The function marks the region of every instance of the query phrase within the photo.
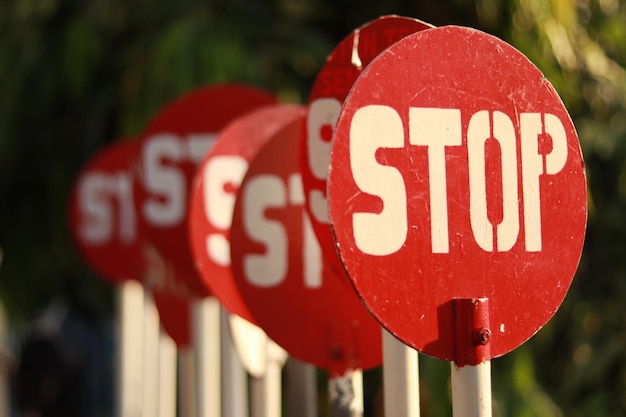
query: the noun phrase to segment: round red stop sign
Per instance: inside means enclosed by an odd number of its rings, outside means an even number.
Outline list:
[[[323,260],[321,250],[313,232],[305,209],[301,178],[298,171],[297,154],[303,120],[299,119],[283,129],[266,144],[252,161],[237,195],[231,227],[231,251],[233,275],[243,298],[257,324],[275,341],[293,356],[329,370],[332,375],[342,375],[346,369],[367,368],[379,365],[381,361],[381,328],[363,306],[351,287],[346,286]]]
[[[330,151],[330,140],[342,105],[352,86],[365,67],[382,51],[407,35],[432,27],[427,24],[415,19],[398,16],[383,16],[356,29],[340,42],[330,55],[316,78],[308,99],[306,124],[300,148],[301,170],[306,199],[306,208],[310,215],[312,225],[326,259],[337,272],[343,276],[343,270],[336,252],[335,245],[329,225],[326,193]]]
[[[230,313],[234,313],[252,322],[254,321],[240,295],[232,274],[230,259],[230,229],[236,195],[250,162],[262,146],[266,143],[279,131],[291,122],[302,117],[304,111],[300,106],[286,105],[274,105],[262,107],[238,118],[224,129],[200,166],[193,185],[189,216],[189,234],[192,250],[200,276],[205,284]]]
[[[142,280],[145,270],[145,263],[137,233],[137,218],[132,187],[131,164],[136,157],[138,148],[136,143],[129,141],[121,141],[110,144],[91,158],[81,170],[73,186],[68,205],[69,224],[76,245],[81,255],[90,267],[104,279],[114,283],[129,279]]]
[[[159,253],[164,259],[173,264],[175,276],[187,284],[195,295],[208,296],[208,290],[199,278],[194,266],[187,234],[187,219],[189,191],[196,169],[210,148],[221,129],[236,118],[256,108],[275,102],[275,98],[268,93],[247,86],[227,84],[207,87],[192,91],[165,107],[148,125],[141,137],[137,188],[138,219],[141,234]]]
[[[404,342],[429,355],[454,361],[453,300],[486,297],[489,301],[492,358],[507,353],[535,334],[558,309],[575,274],[582,250],[586,224],[586,185],[583,162],[575,128],[560,98],[541,72],[516,50],[499,39],[475,30],[457,27],[441,27],[408,36],[379,55],[363,72],[343,106],[334,135],[330,164],[329,185],[330,219],[344,266],[364,302],[381,323]]]

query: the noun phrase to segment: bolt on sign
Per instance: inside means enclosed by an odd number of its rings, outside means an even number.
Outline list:
[[[194,265],[187,234],[187,219],[189,192],[194,174],[222,128],[237,117],[261,106],[274,103],[275,99],[271,94],[248,86],[233,84],[224,84],[197,89],[170,103],[151,120],[141,136],[136,192],[140,233],[159,255],[172,264],[177,278],[190,288],[195,295],[208,296],[208,290],[199,278]]]
[[[575,128],[556,91],[536,67],[518,51],[501,40],[473,29],[450,26],[426,30],[403,38],[380,54],[362,73],[342,107],[333,138],[328,183],[330,219],[342,263],[364,303],[383,326],[407,344],[427,354],[446,360],[455,360],[453,310],[454,299],[488,299],[490,356],[497,357],[510,351],[535,334],[557,310],[570,286],[581,256],[587,217],[586,182],[582,156]]]
[[[347,369],[368,368],[381,364],[381,328],[363,306],[352,288],[345,285],[323,259],[321,249],[312,229],[308,215],[304,208],[304,196],[297,158],[299,140],[304,121],[304,115],[283,128],[265,144],[252,161],[237,194],[231,228],[231,255],[233,275],[242,296],[255,320],[268,336],[293,356],[299,359],[329,370],[330,376],[341,376]]]
[[[324,65],[316,78],[308,99],[306,126],[303,132],[300,148],[300,167],[306,200],[306,208],[310,216],[313,229],[320,243],[324,256],[337,273],[343,275],[343,269],[336,253],[335,245],[329,225],[326,194],[331,138],[342,105],[352,86],[362,71],[378,54],[391,45],[409,34],[432,27],[428,24],[412,18],[397,16],[383,16],[357,28],[341,41],[328,57]]]

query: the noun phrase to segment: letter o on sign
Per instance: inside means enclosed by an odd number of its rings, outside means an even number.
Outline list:
[[[490,347],[492,358],[507,353],[535,334],[558,309],[571,283],[581,255],[587,219],[586,184],[582,156],[574,126],[558,95],[539,70],[514,48],[500,40],[477,30],[457,27],[440,27],[410,35],[385,50],[366,68],[343,105],[333,137],[328,183],[329,215],[341,260],[359,295],[379,322],[404,342],[424,353],[447,360],[454,360],[453,299],[488,297],[492,338]]]

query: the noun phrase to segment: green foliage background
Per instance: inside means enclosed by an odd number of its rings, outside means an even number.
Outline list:
[[[96,306],[111,312],[112,290],[89,272],[76,253],[68,235],[64,210],[70,185],[80,166],[97,150],[112,140],[138,134],[148,119],[165,103],[194,87],[219,81],[242,81],[270,89],[289,102],[304,103],[315,76],[333,46],[356,27],[380,15],[392,13],[415,17],[436,25],[459,24],[490,32],[514,45],[530,58],[554,85],[569,110],[578,130],[586,162],[589,188],[589,227],[581,266],[565,302],[552,321],[525,345],[493,363],[495,416],[626,416],[626,203],[626,4],[620,0],[465,0],[421,1],[283,0],[179,0],[173,3],[153,0],[14,0],[0,2],[0,249],[0,295],[14,326],[27,320],[53,297],[61,294],[73,303]],[[448,365],[426,357],[422,362],[424,416],[449,416]]]

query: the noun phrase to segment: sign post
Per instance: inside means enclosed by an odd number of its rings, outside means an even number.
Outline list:
[[[285,365],[286,383],[285,395],[289,400],[287,404],[286,417],[316,417],[319,415],[317,401],[317,387],[316,368],[312,365],[292,357],[290,357]]]
[[[222,417],[231,417],[244,416],[248,411],[249,404],[248,385],[248,376],[235,348],[230,330],[229,315],[223,308],[220,308],[221,316],[220,330],[221,334],[221,347],[222,381],[221,389],[222,399]]]
[[[401,342],[385,329],[382,329],[383,351],[383,371],[384,405],[385,415],[419,417],[420,413],[419,378],[419,364],[417,351]]]
[[[144,324],[144,289],[138,281],[130,280],[120,283],[116,292],[117,298],[117,318],[119,325],[116,358],[116,416],[120,417],[135,416],[141,416],[144,405],[142,390],[144,381],[142,372],[143,358],[145,357],[143,332]]]
[[[251,377],[250,393],[252,398],[251,417],[278,417],[282,416],[282,399],[281,374],[282,368],[287,358],[287,353],[279,346],[267,337],[266,342],[265,368],[262,374],[258,377]]]
[[[162,385],[160,379],[161,366],[168,366],[163,361],[161,356],[163,347],[163,333],[159,321],[159,314],[152,293],[144,288],[143,295],[142,312],[143,319],[142,344],[141,359],[139,363],[142,368],[143,385],[142,396],[142,417],[148,417],[152,415],[158,415],[160,407],[159,397],[171,397],[173,390],[175,396],[175,388],[170,381],[163,381]]]
[[[565,296],[577,268],[583,245],[587,214],[586,183],[580,146],[573,123],[554,89],[536,67],[514,48],[493,36],[472,29],[450,26],[431,29],[407,36],[381,53],[363,72],[342,107],[333,138],[328,184],[330,220],[343,266],[367,308],[387,330],[413,348],[437,358],[455,362],[455,413],[462,415],[490,415],[488,389],[489,360],[509,352],[534,335],[554,315]]]
[[[453,305],[456,359],[451,364],[451,382],[453,415],[457,417],[491,417],[491,375],[490,348],[491,334],[489,316],[489,305],[487,297],[476,299],[453,299]]]
[[[185,377],[180,379],[177,388],[177,394],[180,411],[179,412],[180,417],[194,417],[199,414],[198,410],[199,404],[197,396],[199,389],[192,385],[197,380],[196,363],[193,349],[179,349],[178,353],[174,359],[178,370],[178,374]],[[209,395],[213,394],[210,391]]]
[[[159,358],[158,375],[156,379],[159,383],[157,400],[158,404],[158,417],[176,417],[177,413],[177,391],[176,387],[177,361],[177,347],[175,341],[161,328],[159,336],[159,349],[158,354]]]

